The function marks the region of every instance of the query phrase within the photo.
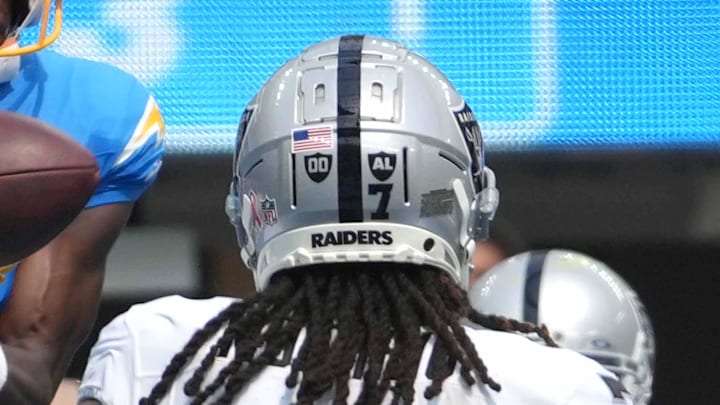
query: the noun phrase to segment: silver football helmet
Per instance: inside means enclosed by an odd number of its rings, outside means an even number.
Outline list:
[[[525,252],[507,259],[492,268],[474,284],[469,294],[472,306],[483,313],[500,315],[538,324],[546,324],[552,336],[560,346],[577,351],[595,360],[618,375],[636,404],[646,404],[650,400],[654,368],[655,344],[653,328],[643,305],[635,291],[615,272],[602,262],[583,254],[566,250],[550,250]]]
[[[448,272],[456,281],[467,286],[468,270],[475,239],[484,237],[499,201],[493,172],[485,166],[481,131],[473,113],[446,77],[424,58],[393,41],[367,36],[343,36],[314,44],[276,71],[248,104],[238,130],[232,185],[226,201],[226,211],[235,228],[244,261],[253,272],[257,289],[264,289],[273,274],[284,269],[319,263],[359,262],[404,262],[433,265]]]

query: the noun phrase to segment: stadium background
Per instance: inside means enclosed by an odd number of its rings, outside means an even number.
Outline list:
[[[236,1],[195,2],[176,0],[70,0],[65,6],[64,31],[54,48],[69,54],[110,62],[137,76],[156,96],[168,124],[166,164],[155,186],[139,203],[130,225],[111,256],[99,326],[131,303],[173,291],[195,296],[248,293],[250,285],[222,211],[236,126],[243,107],[272,71],[312,42],[347,33],[367,33],[399,40],[437,64],[467,99],[481,121],[488,148],[488,160],[497,173],[502,194],[500,217],[532,247],[567,247],[585,251],[609,263],[634,285],[647,305],[657,332],[658,348],[655,404],[720,404],[716,379],[718,323],[714,321],[720,258],[720,49],[720,4],[715,0],[565,0],[458,1],[454,0]],[[69,373],[78,376],[87,354],[86,344]]]

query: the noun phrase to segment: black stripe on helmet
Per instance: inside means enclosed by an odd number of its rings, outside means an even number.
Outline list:
[[[348,35],[340,38],[338,49],[337,89],[337,150],[338,208],[340,222],[363,222],[361,141],[360,122],[361,68],[362,51],[364,35]]]
[[[548,251],[543,251],[535,251],[531,252],[526,271],[524,291],[523,320],[527,322],[538,323],[539,298],[541,279],[544,266]]]

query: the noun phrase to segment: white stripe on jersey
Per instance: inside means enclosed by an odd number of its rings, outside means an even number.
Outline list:
[[[615,377],[592,360],[568,350],[545,347],[515,334],[466,328],[467,333],[487,367],[490,376],[503,386],[499,394],[482,385],[467,386],[457,372],[444,381],[441,395],[429,401],[424,398],[424,390],[430,383],[425,374],[434,339],[430,339],[423,353],[415,385],[414,404],[457,405],[524,405],[603,405],[632,404],[628,398],[613,398],[613,393],[602,377],[611,378]],[[235,299],[220,296],[209,300],[192,300],[177,296],[171,296],[135,306],[105,327],[92,350],[81,386],[81,396],[93,397],[108,405],[137,404],[140,398],[148,395],[174,354],[179,351],[193,333]],[[287,389],[285,382],[290,366],[282,367],[267,367],[236,397],[235,404],[263,405],[268,404],[289,405],[295,401],[296,389]],[[162,404],[186,404],[190,402],[183,392],[183,386],[209,349],[211,344],[207,344],[178,377]],[[232,358],[232,352],[228,357],[217,358],[209,373],[208,383]],[[353,403],[362,388],[362,380],[351,379],[348,403]],[[334,394],[328,391],[318,404],[331,404]],[[382,403],[390,403],[391,393]]]
[[[141,148],[151,139],[153,135],[156,135],[156,146],[160,145],[165,133],[165,125],[159,108],[154,98],[151,95],[148,99],[144,112],[126,146],[113,166],[115,167],[120,165],[132,156],[137,150]]]

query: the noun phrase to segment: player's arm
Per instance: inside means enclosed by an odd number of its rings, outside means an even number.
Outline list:
[[[8,377],[0,394],[0,403],[49,403],[75,352],[93,326],[102,285],[106,259],[109,251],[129,217],[132,207],[131,203],[104,205],[84,210],[59,236],[48,245],[22,262],[16,274],[15,284],[8,305],[0,315],[0,339],[9,367]]]
[[[115,125],[109,125],[114,134],[107,137],[108,149],[115,151],[111,160],[105,163],[102,180],[86,209],[51,243],[22,262],[16,272],[14,285],[7,306],[0,315],[0,340],[7,359],[9,371],[7,380],[0,392],[0,403],[49,403],[63,376],[74,354],[93,326],[102,287],[107,256],[129,217],[134,203],[154,180],[161,163],[163,147],[164,124],[156,102],[141,88],[142,103],[133,119],[124,117]]]

